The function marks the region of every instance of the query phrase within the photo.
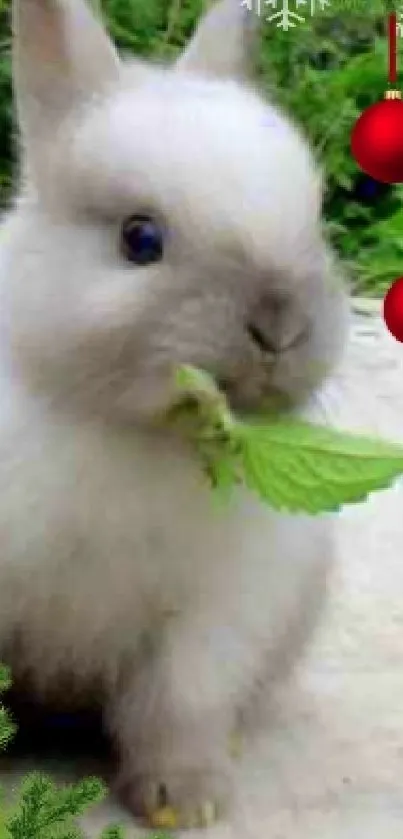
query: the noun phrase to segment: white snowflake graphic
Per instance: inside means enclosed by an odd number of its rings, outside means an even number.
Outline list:
[[[265,19],[269,22],[276,22],[276,26],[286,31],[305,21],[306,17],[297,11],[300,7],[304,7],[303,12],[307,11],[311,17],[319,10],[323,11],[327,7],[331,5],[331,0],[241,0],[241,6],[246,8],[250,11],[256,13],[259,17],[262,16],[264,8],[269,7],[274,10],[272,14],[266,15]]]
[[[397,35],[401,37],[403,36],[403,10],[398,11],[397,20]]]

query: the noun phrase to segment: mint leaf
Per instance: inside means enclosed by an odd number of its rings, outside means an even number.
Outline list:
[[[375,438],[346,433],[286,417],[272,418],[263,424],[261,418],[253,422],[240,421],[232,414],[224,396],[208,374],[188,366],[180,369],[177,380],[183,398],[193,397],[192,409],[184,410],[190,420],[186,426],[186,433],[192,437],[200,453],[201,461],[214,489],[219,491],[226,498],[232,486],[240,482],[275,509],[294,513],[301,512],[312,514],[336,511],[344,504],[364,501],[370,492],[385,489],[399,476],[403,474],[403,447]]]
[[[237,420],[233,416],[230,410],[225,397],[220,391],[213,378],[203,371],[188,365],[183,365],[178,370],[176,376],[176,383],[179,393],[182,397],[182,403],[191,396],[197,403],[200,417],[204,422],[204,430],[208,432],[207,430],[215,427],[222,432],[230,434],[237,424]]]
[[[342,504],[364,501],[370,492],[387,488],[403,471],[403,448],[377,439],[343,433],[319,426],[282,419],[263,426],[244,425],[242,431],[241,457],[245,484],[274,508],[291,512],[315,513],[338,510]]]

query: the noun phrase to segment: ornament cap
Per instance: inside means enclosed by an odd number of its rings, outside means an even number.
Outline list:
[[[400,90],[394,89],[390,89],[385,92],[385,97],[384,95],[385,100],[391,100],[402,99],[402,94]]]

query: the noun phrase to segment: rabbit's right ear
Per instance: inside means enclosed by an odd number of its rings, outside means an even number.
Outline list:
[[[13,76],[19,121],[27,154],[35,156],[35,147],[44,138],[48,138],[64,117],[77,105],[99,92],[117,77],[119,70],[119,58],[108,36],[100,23],[91,12],[84,0],[13,0]]]
[[[176,69],[180,71],[202,73],[206,73],[213,76],[242,79],[250,74],[253,61],[253,53],[258,27],[258,16],[250,7],[248,0],[217,0],[200,21],[193,36],[184,51],[176,62]]]

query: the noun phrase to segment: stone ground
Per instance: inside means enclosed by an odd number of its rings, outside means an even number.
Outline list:
[[[293,683],[279,697],[269,732],[251,747],[240,763],[237,806],[227,822],[204,832],[211,839],[396,839],[403,838],[403,484],[373,496],[366,504],[348,508],[339,517],[338,543],[339,563],[327,612],[314,644]],[[379,307],[360,301],[360,311],[353,314],[350,347],[344,364],[324,393],[325,414],[341,427],[376,432],[403,442],[403,347],[389,336],[379,314]],[[130,818],[119,810],[114,801],[108,801],[85,821],[89,837],[96,837],[100,828],[114,819],[130,824]],[[2,777],[11,785],[28,766],[20,761],[5,766]],[[127,836],[137,836],[138,828],[131,824]],[[59,769],[67,778],[68,766]],[[197,834],[189,831],[189,839]]]

